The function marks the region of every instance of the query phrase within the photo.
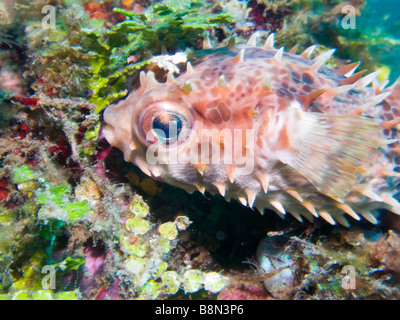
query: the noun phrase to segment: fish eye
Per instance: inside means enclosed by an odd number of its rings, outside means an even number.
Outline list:
[[[168,145],[172,144],[176,142],[182,129],[183,124],[186,119],[182,119],[182,116],[178,114],[170,112],[165,112],[154,117],[152,122],[152,126],[154,130],[156,135],[158,136],[159,140]]]
[[[152,144],[158,141],[162,143],[164,146],[169,147],[178,146],[187,140],[192,124],[190,113],[178,103],[172,102],[157,102],[148,106],[142,113],[139,119],[139,125],[146,142]]]

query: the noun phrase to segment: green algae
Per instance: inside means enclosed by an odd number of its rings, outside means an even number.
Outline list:
[[[22,165],[21,167],[15,168],[13,174],[12,179],[13,183],[17,184],[33,180],[36,180],[38,177],[38,173],[33,171],[30,167],[26,165]]]
[[[178,234],[178,230],[174,222],[169,222],[162,224],[158,229],[160,233],[165,239],[172,240],[176,238]]]
[[[156,299],[167,295],[176,294],[179,289],[194,292],[203,288],[206,274],[199,270],[180,272],[176,273],[179,278],[171,277],[174,273],[168,260],[169,253],[175,246],[178,233],[177,223],[181,232],[191,224],[186,216],[177,216],[176,221],[164,223],[158,227],[149,221],[151,217],[148,206],[136,195],[128,207],[128,215],[126,222],[107,236],[113,238],[113,246],[118,245],[120,261],[113,272],[118,274],[124,283],[129,280],[131,293],[138,299]],[[82,220],[82,216],[74,217],[69,210],[74,207],[76,213],[82,204],[85,216],[88,212],[87,201],[77,201],[73,194],[73,188],[68,184],[55,185],[45,179],[45,174],[24,165],[14,169],[14,182],[19,186],[28,182],[35,182],[34,189],[25,188],[24,192],[30,194],[30,201],[39,209],[37,216],[32,212],[26,212],[32,219],[44,222],[37,234],[48,242],[49,246],[41,253],[34,254],[31,258],[24,263],[23,276],[17,279],[10,279],[11,284],[0,299],[75,299],[79,297],[72,292],[58,292],[41,289],[41,266],[45,265],[57,270],[57,277],[61,278],[70,271],[80,271],[86,262],[85,257],[68,255],[58,262],[51,261],[57,233],[64,233],[66,228],[75,224],[78,220]],[[210,292],[216,292],[223,288],[218,285],[209,285]],[[94,216],[90,219],[92,224],[103,224]],[[81,183],[90,183],[90,179],[83,179]],[[89,192],[93,187],[83,189]],[[169,283],[168,287],[161,279]],[[28,268],[31,264],[36,267]],[[2,216],[5,222],[6,216]],[[93,229],[99,228],[93,225]]]
[[[24,289],[15,292],[15,293],[4,294],[0,294],[0,300],[78,300],[79,296],[73,291],[68,291],[57,293],[55,293],[51,290],[34,290]]]
[[[41,206],[37,216],[41,219],[48,220],[49,218],[53,218],[67,222],[72,222],[85,219],[91,211],[87,201],[73,201],[71,197],[72,188],[69,184],[54,185],[48,182],[43,182],[40,187],[34,192],[35,196],[35,202]]]
[[[172,51],[183,50],[194,46],[197,38],[203,35],[205,30],[222,24],[233,23],[232,18],[225,14],[204,14],[197,10],[207,4],[201,0],[182,1],[170,0],[164,0],[151,6],[142,12],[138,13],[117,8],[113,10],[125,16],[126,20],[117,24],[110,30],[106,31],[107,39],[101,43],[100,35],[91,33],[90,37],[93,44],[92,49],[97,54],[92,61],[91,70],[92,75],[88,80],[88,84],[92,91],[92,95],[89,101],[97,105],[96,112],[100,112],[112,102],[126,95],[128,82],[127,77],[150,63],[149,58],[154,55],[161,53],[163,47],[167,47]],[[135,55],[140,55],[139,60],[129,64],[128,59]],[[104,92],[107,87],[107,93]]]

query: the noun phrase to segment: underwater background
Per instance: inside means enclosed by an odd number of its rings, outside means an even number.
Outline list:
[[[350,226],[330,225],[322,221],[300,223],[289,215],[284,221],[272,212],[263,215],[234,201],[228,203],[222,197],[196,192],[192,194],[149,178],[132,164],[125,162],[120,151],[110,146],[101,133],[103,111],[110,104],[123,98],[138,85],[139,71],[153,69],[156,62],[170,65],[176,52],[184,52],[189,56],[202,49],[204,39],[208,37],[214,46],[223,46],[235,37],[236,42],[246,42],[254,32],[275,33],[277,47],[298,45],[300,51],[316,43],[320,53],[332,47],[337,49],[328,66],[333,68],[351,61],[362,61],[361,70],[380,71],[379,81],[393,83],[400,75],[400,3],[395,0],[277,0],[220,0],[119,0],[90,1],[56,0],[0,0],[0,299],[128,299],[240,299],[259,300],[284,299],[400,299],[400,218],[394,214],[379,211],[378,224],[350,219]],[[342,23],[348,13],[341,10],[345,5],[353,7],[355,14],[355,28],[344,28]],[[257,257],[257,248],[269,257],[272,266],[266,273]]]

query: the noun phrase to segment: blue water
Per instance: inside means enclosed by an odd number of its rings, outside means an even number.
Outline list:
[[[398,62],[400,55],[400,0],[366,0],[366,5],[360,16],[356,18],[357,25],[357,29],[361,31],[364,36],[366,36],[372,45],[371,50],[373,54],[381,57],[380,62],[385,65],[389,66],[392,70],[389,78],[393,81],[400,76],[400,65]]]

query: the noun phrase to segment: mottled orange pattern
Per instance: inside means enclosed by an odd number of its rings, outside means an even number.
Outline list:
[[[311,59],[315,45],[300,54],[275,48],[272,34],[263,47],[254,46],[254,37],[245,45],[229,45],[223,48],[204,50],[199,58],[188,64],[185,72],[175,78],[170,74],[164,84],[155,80],[153,72],[141,73],[141,85],[124,100],[107,108],[104,115],[105,123],[104,134],[109,143],[122,151],[126,161],[133,162],[148,175],[191,192],[197,190],[221,195],[228,200],[235,199],[262,212],[268,207],[284,217],[287,211],[302,222],[303,217],[311,221],[319,216],[332,224],[339,223],[349,225],[345,214],[357,220],[362,217],[376,224],[376,209],[386,209],[400,215],[400,205],[394,197],[399,181],[399,127],[400,95],[397,82],[387,88],[376,79],[377,72],[365,76],[363,71],[355,73],[359,63],[352,63],[333,71],[324,65],[335,50],[331,50]],[[177,130],[176,138],[169,133],[172,126]],[[173,161],[172,155],[178,156],[179,162]]]

